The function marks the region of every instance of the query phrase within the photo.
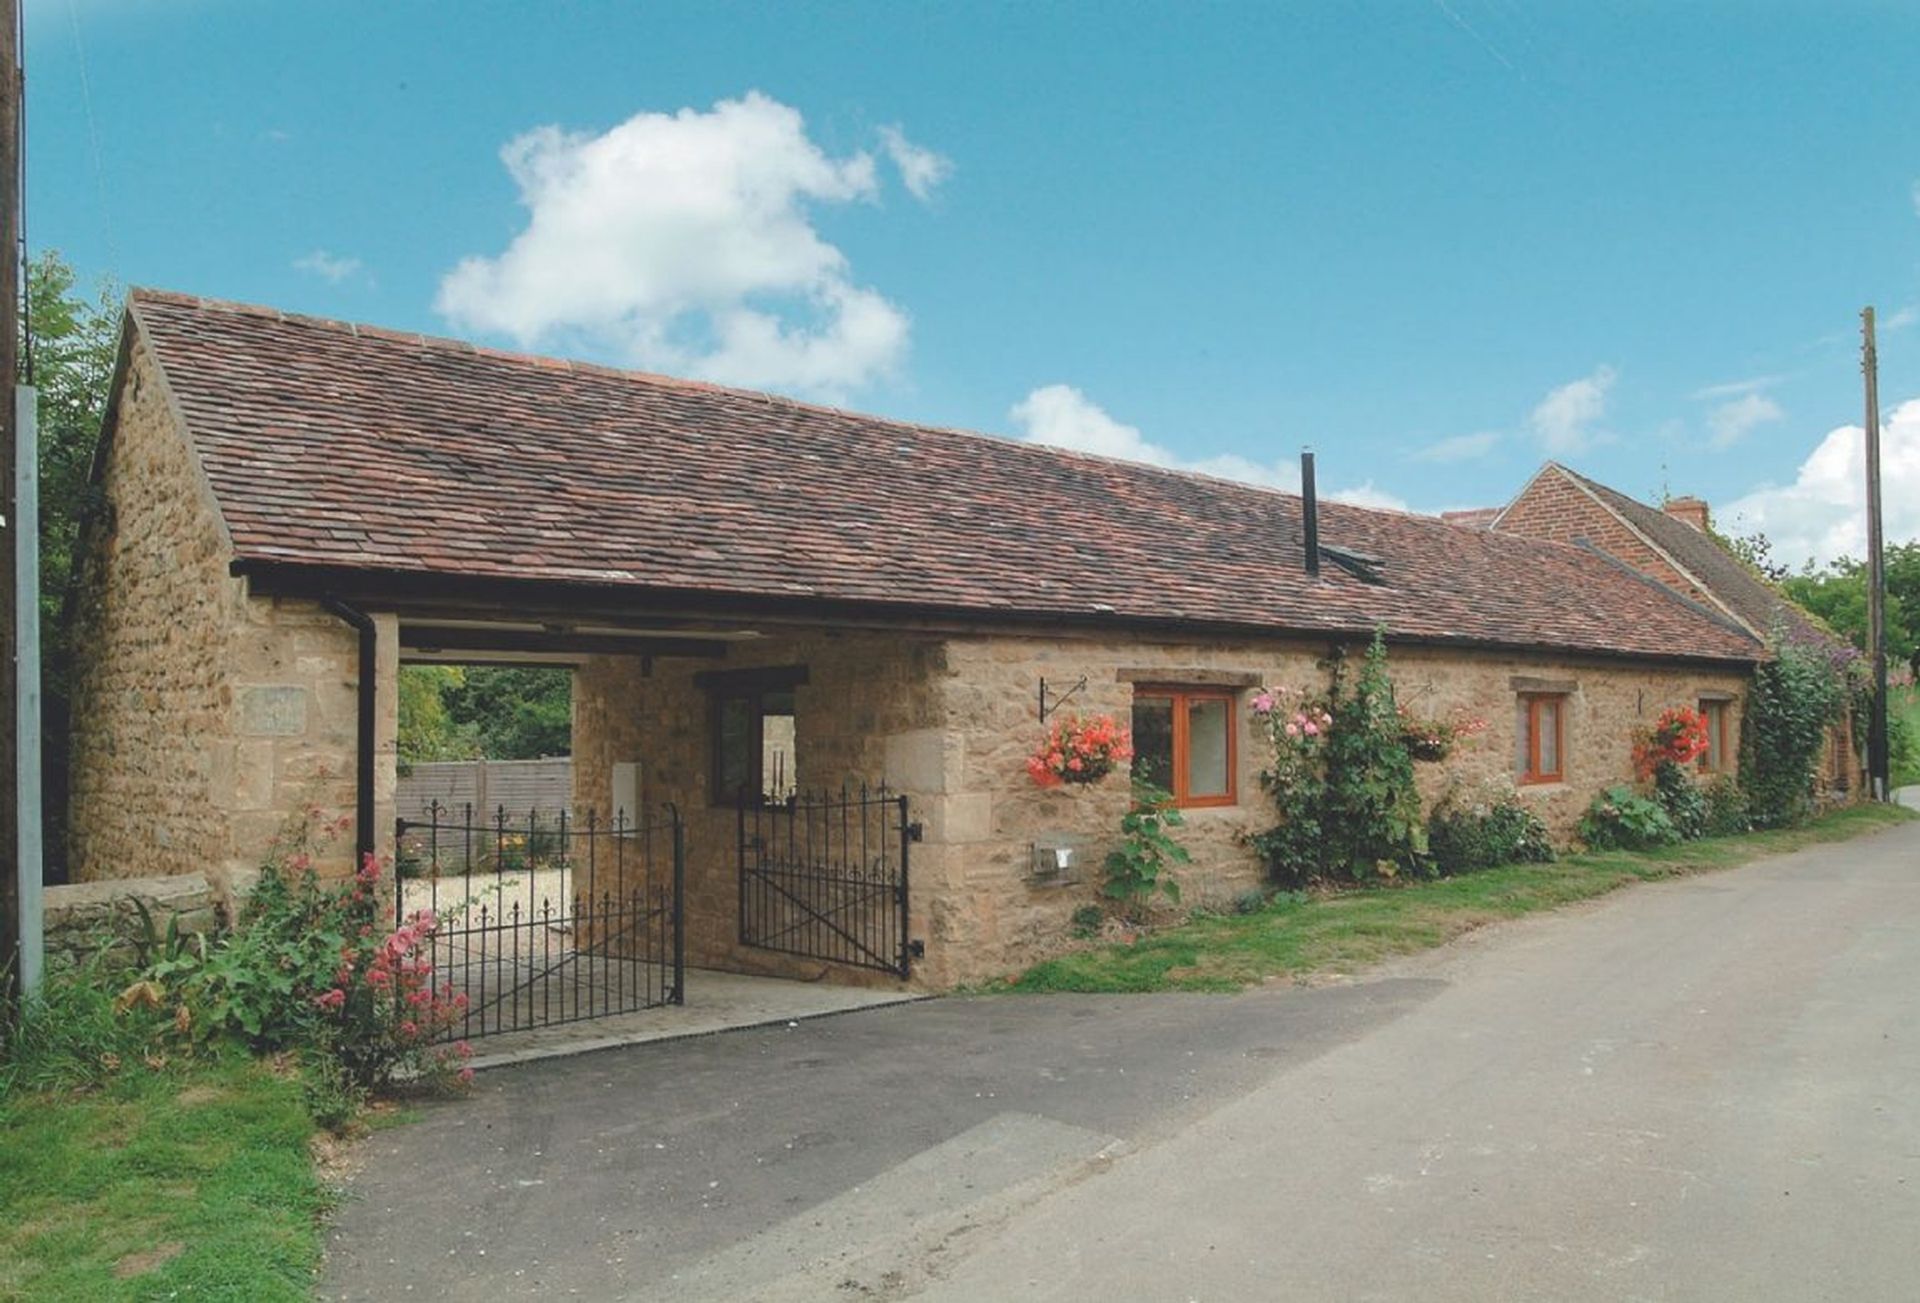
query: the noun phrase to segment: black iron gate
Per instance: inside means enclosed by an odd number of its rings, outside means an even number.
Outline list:
[[[634,821],[622,814],[607,822],[590,813],[576,820],[564,811],[510,817],[504,809],[477,819],[471,806],[453,812],[434,804],[425,821],[398,820],[395,913],[403,920],[430,909],[438,922],[430,940],[434,990],[453,998],[464,997],[464,1013],[447,1038],[470,1038],[634,1011],[684,1001],[684,829],[672,806]]]
[[[856,792],[800,794],[780,802],[744,798],[739,805],[739,914],[741,943],[783,953],[908,976],[913,955],[908,916],[909,845],[919,838],[919,825],[910,822],[906,796],[863,787]]]

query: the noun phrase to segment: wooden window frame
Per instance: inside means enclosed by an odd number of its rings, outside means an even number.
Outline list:
[[[1697,709],[1706,719],[1709,730],[1714,734],[1721,762],[1717,767],[1710,762],[1715,748],[1711,746],[1699,758],[1699,767],[1703,772],[1721,774],[1732,772],[1730,762],[1733,758],[1730,747],[1731,701],[1720,698],[1702,698],[1697,703]]]
[[[1526,757],[1525,770],[1516,778],[1519,784],[1525,786],[1564,783],[1567,757],[1565,748],[1567,695],[1561,692],[1520,693],[1520,701],[1524,709]],[[1541,771],[1541,738],[1540,715],[1542,707],[1548,703],[1554,703],[1554,752],[1557,768],[1551,772]]]
[[[1179,686],[1161,683],[1135,685],[1134,700],[1170,700],[1172,707],[1172,731],[1171,788],[1174,807],[1183,809],[1228,807],[1238,805],[1238,698],[1235,689],[1223,687]],[[1190,753],[1190,730],[1188,705],[1196,701],[1220,701],[1226,708],[1226,790],[1225,794],[1192,796],[1188,790],[1189,778],[1187,761]]]

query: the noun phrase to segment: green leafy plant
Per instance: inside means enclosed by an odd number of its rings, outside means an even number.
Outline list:
[[[1074,910],[1070,920],[1072,933],[1077,939],[1090,939],[1098,934],[1105,920],[1105,913],[1099,905],[1083,905]]]
[[[1706,835],[1710,814],[1708,798],[1683,766],[1671,760],[1661,760],[1654,767],[1652,778],[1654,798],[1667,815],[1680,839],[1693,840]]]
[[[1666,811],[1657,801],[1642,795],[1627,785],[1617,785],[1596,796],[1579,824],[1579,836],[1590,848],[1598,850],[1615,849],[1640,850],[1677,843],[1682,838]]]
[[[1147,903],[1160,894],[1177,903],[1180,898],[1180,885],[1169,870],[1172,865],[1189,863],[1189,853],[1168,831],[1183,826],[1184,819],[1167,792],[1143,782],[1135,782],[1131,806],[1121,822],[1122,841],[1106,858],[1105,896],[1135,905]]]
[[[1735,836],[1751,831],[1753,826],[1750,806],[1745,794],[1731,776],[1722,774],[1706,785],[1703,793],[1706,804],[1706,816],[1703,835],[1709,837]]]
[[[1818,649],[1776,635],[1770,647],[1771,655],[1756,668],[1743,714],[1739,781],[1749,800],[1754,826],[1764,828],[1784,827],[1802,822],[1812,813],[1814,791],[1827,728],[1839,718],[1848,701],[1845,668]]]
[[[436,1043],[463,1012],[466,997],[435,993],[427,950],[439,920],[424,911],[392,927],[382,863],[370,855],[346,882],[321,882],[310,849],[315,839],[341,835],[350,821],[322,822],[316,810],[295,826],[266,863],[235,929],[210,946],[180,948],[150,965],[145,981],[175,1013],[180,1030],[196,1041],[236,1038],[256,1050],[300,1050],[316,1067],[316,1100],[331,1110],[344,1098],[334,1077],[361,1093],[386,1088],[401,1076],[436,1086],[470,1078],[461,1061],[471,1052],[463,1042],[449,1047]]]
[[[1450,790],[1435,807],[1428,824],[1429,851],[1437,871],[1447,875],[1519,863],[1545,863],[1556,857],[1546,825],[1511,792],[1472,797],[1455,788]]]

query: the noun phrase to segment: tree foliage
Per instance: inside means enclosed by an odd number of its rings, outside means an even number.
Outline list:
[[[1866,563],[1844,556],[1823,568],[1808,567],[1799,574],[1786,577],[1781,586],[1788,597],[1820,618],[1864,652],[1867,641]],[[1905,662],[1920,674],[1920,541],[1889,545],[1884,550],[1887,652],[1890,663]]]
[[[531,666],[492,667],[413,664],[402,669],[399,696],[399,754],[403,764],[484,757],[492,759],[528,759],[570,754],[572,671],[559,667]]]
[[[73,642],[69,597],[80,529],[95,500],[91,471],[114,366],[119,317],[116,293],[106,284],[90,295],[79,290],[74,271],[51,249],[26,265],[26,323],[32,334],[33,379],[38,391],[37,411],[41,565],[38,597],[42,623],[43,781],[48,879],[65,880],[65,814],[68,790],[70,701]]]

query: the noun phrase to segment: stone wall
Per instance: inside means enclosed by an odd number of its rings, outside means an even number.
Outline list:
[[[1099,900],[1104,855],[1114,845],[1129,796],[1124,775],[1089,788],[1041,790],[1027,776],[1023,763],[1043,734],[1035,704],[1042,675],[1056,693],[1086,678],[1067,709],[1129,719],[1135,681],[1269,684],[1323,690],[1325,642],[1196,643],[1012,637],[925,639],[817,633],[744,644],[725,666],[804,664],[810,681],[796,692],[796,737],[802,786],[880,779],[906,793],[926,838],[913,848],[911,929],[927,946],[913,973],[916,984],[940,988],[1002,975],[1060,948],[1076,908]],[[1485,717],[1490,727],[1444,764],[1417,766],[1422,793],[1430,804],[1454,783],[1512,792],[1516,692],[1546,683],[1568,690],[1565,781],[1517,789],[1560,839],[1567,838],[1596,791],[1632,777],[1631,733],[1669,706],[1720,693],[1734,698],[1735,726],[1745,676],[1725,671],[1403,647],[1391,653],[1397,690],[1417,713],[1442,716],[1462,709]],[[606,808],[615,761],[639,762],[644,803],[676,802],[688,819],[688,959],[696,965],[851,981],[880,979],[738,946],[736,812],[710,805],[710,698],[692,679],[705,664],[658,661],[648,675],[635,659],[594,658],[578,674],[575,699],[576,802]],[[1258,775],[1266,762],[1237,687],[1237,804],[1188,810],[1181,837],[1194,859],[1181,873],[1186,904],[1223,904],[1262,881],[1262,869],[1243,841],[1271,820]],[[1035,873],[1034,846],[1047,840],[1075,844],[1078,864],[1063,880]]]
[[[314,603],[250,596],[246,581],[230,575],[231,548],[162,375],[136,336],[118,397],[117,420],[107,436],[102,510],[82,538],[77,586],[69,851],[76,880],[207,873],[220,878],[257,863],[293,814],[313,806],[338,814],[354,810],[358,663],[355,631]],[[389,830],[394,779],[394,719],[397,625],[381,616],[383,757],[376,779]],[[331,847],[322,866],[343,873],[351,863],[351,841]]]
[[[671,802],[685,819],[687,852],[687,961],[693,966],[809,978],[831,973],[834,980],[886,982],[887,976],[740,946],[738,939],[738,815],[732,799],[717,800],[712,788],[711,694],[694,680],[703,670],[805,665],[808,681],[795,689],[795,754],[797,783],[811,791],[885,782],[908,796],[917,817],[930,793],[924,784],[939,781],[945,740],[937,691],[944,650],[936,640],[821,631],[737,643],[724,662],[655,659],[650,667],[636,657],[589,657],[575,676],[573,745],[576,808],[605,814],[611,804],[612,766],[623,761],[640,764],[639,803],[653,813]],[[913,847],[913,935],[924,935],[923,909],[940,893],[918,889],[936,857]]]
[[[47,887],[44,899],[44,932],[47,957],[52,962],[78,963],[105,952],[130,967],[137,963],[150,920],[154,940],[163,944],[172,925],[183,935],[209,935],[232,922],[238,901],[227,893],[238,883],[217,886],[202,873],[193,873],[164,877],[132,878]]]
[[[946,867],[929,904],[929,956],[943,980],[973,981],[1010,971],[1059,947],[1074,908],[1097,901],[1104,855],[1115,841],[1128,787],[1118,776],[1090,789],[1038,789],[1022,765],[1042,735],[1035,702],[1041,675],[1057,688],[1088,680],[1069,708],[1087,714],[1130,715],[1133,681],[1260,682],[1318,691],[1325,687],[1324,643],[1189,644],[998,638],[949,643],[943,695],[950,733],[950,784],[925,802],[929,842],[938,845]],[[1702,694],[1742,694],[1742,674],[1637,664],[1403,647],[1390,654],[1397,691],[1416,713],[1439,717],[1461,709],[1487,718],[1489,727],[1444,763],[1415,767],[1429,805],[1454,783],[1519,794],[1561,840],[1567,838],[1596,791],[1632,778],[1631,733],[1670,705],[1695,703]],[[1263,752],[1239,694],[1237,804],[1188,810],[1180,837],[1194,859],[1181,873],[1187,903],[1221,903],[1261,881],[1261,870],[1242,838],[1270,822],[1270,808],[1258,785]],[[1513,780],[1517,691],[1545,684],[1568,690],[1565,781],[1517,788]],[[1082,838],[1080,881],[1061,886],[1037,880],[1030,866],[1036,840]]]

